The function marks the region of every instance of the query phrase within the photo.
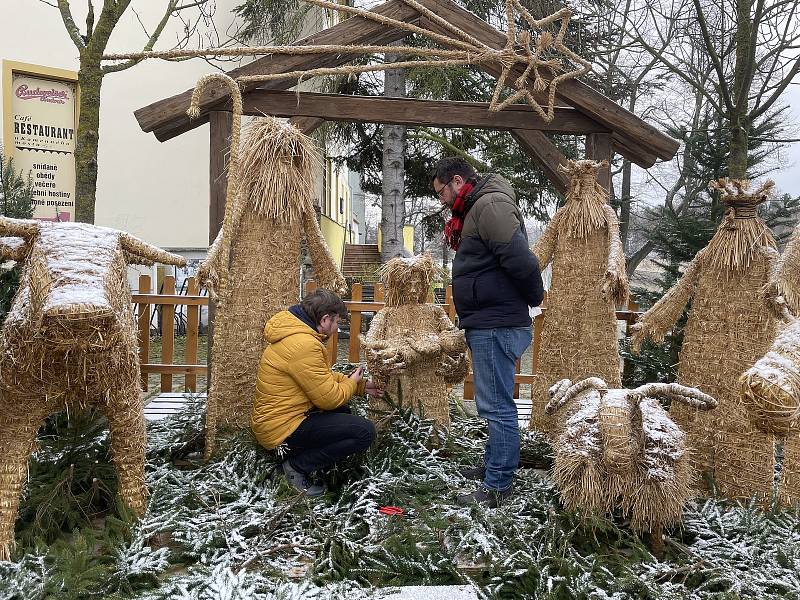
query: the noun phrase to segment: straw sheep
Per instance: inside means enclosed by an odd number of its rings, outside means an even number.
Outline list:
[[[677,382],[700,389],[720,401],[720,409],[713,414],[700,413],[690,407],[678,405],[670,408],[670,415],[686,434],[694,468],[694,484],[699,491],[713,481],[719,494],[725,497],[747,500],[755,494],[759,501],[768,502],[773,485],[774,436],[760,431],[752,424],[740,399],[739,376],[766,352],[775,336],[778,318],[774,302],[765,297],[762,290],[770,279],[779,256],[772,233],[757,213],[757,205],[766,200],[774,184],[770,181],[751,191],[748,182],[720,180],[710,183],[710,189],[719,192],[726,209],[725,216],[710,242],[687,266],[681,279],[633,325],[632,346],[634,350],[648,337],[659,343],[680,318],[687,303],[691,304],[679,361]]]
[[[430,255],[424,254],[410,258],[394,258],[383,267],[382,279],[386,287],[386,306],[375,315],[363,343],[370,372],[383,382],[389,396],[395,396],[400,385],[403,403],[445,429],[450,425],[446,386],[462,382],[469,368],[464,332],[457,329],[440,306],[426,303],[434,276],[437,270]],[[390,408],[382,398],[371,398],[370,410],[375,418]]]
[[[690,464],[684,448],[684,435],[655,398],[662,397],[671,399],[673,404],[682,403],[699,410],[708,410],[717,406],[717,401],[698,390],[675,384],[648,384],[632,390],[610,389],[601,378],[588,378],[573,384],[565,378],[550,388],[551,399],[546,408],[548,415],[566,410],[565,426],[556,442],[553,477],[567,508],[599,514],[608,513],[619,507],[629,519],[634,530],[654,532],[657,544],[664,526],[680,521],[684,504],[690,495]]]
[[[314,266],[314,277],[319,286],[341,294],[346,293],[346,284],[328,249],[320,229],[312,202],[315,195],[315,182],[321,161],[314,141],[291,124],[271,117],[256,118],[248,127],[246,138],[240,150],[241,97],[237,84],[224,74],[203,77],[195,88],[190,115],[194,113],[203,88],[210,82],[221,81],[228,85],[233,100],[234,114],[224,223],[198,273],[201,283],[206,284],[214,299],[216,312],[213,331],[210,385],[208,399],[205,457],[209,458],[216,447],[218,426],[248,428],[255,394],[257,365],[266,344],[263,334],[265,322],[278,312],[297,302],[300,296],[299,273],[303,239]]]
[[[546,303],[538,365],[539,377],[534,385],[531,427],[556,436],[560,425],[545,415],[548,383],[563,378],[579,379],[592,376],[601,377],[612,386],[621,386],[617,330],[616,306],[625,302],[628,295],[628,285],[617,217],[608,202],[608,192],[596,182],[599,169],[608,167],[608,163],[581,159],[559,168],[571,177],[565,205],[558,210],[533,249],[543,271],[552,262],[552,277]]]
[[[0,335],[0,560],[8,559],[14,540],[14,524],[27,467],[39,427],[49,414],[97,406],[108,420],[120,499],[141,515],[145,508],[144,456],[145,434],[143,407],[140,398],[140,375],[135,324],[127,278],[127,265],[160,263],[183,266],[184,259],[145,243],[121,231],[77,223],[52,223],[0,218],[0,236],[7,236],[0,246],[1,257],[25,262],[20,284]]]

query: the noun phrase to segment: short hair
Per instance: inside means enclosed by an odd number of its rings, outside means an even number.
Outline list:
[[[306,296],[300,303],[301,307],[306,314],[314,321],[316,325],[320,324],[322,318],[326,315],[337,315],[342,319],[346,319],[348,315],[347,309],[341,298],[334,293],[326,289],[318,288]]]
[[[475,170],[463,157],[454,156],[442,158],[435,164],[432,180],[436,179],[441,183],[449,183],[455,175],[460,175],[465,181],[477,178],[477,174]]]

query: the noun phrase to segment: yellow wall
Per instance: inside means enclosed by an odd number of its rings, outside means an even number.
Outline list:
[[[343,259],[344,251],[346,229],[325,215],[321,215],[320,229],[333,257],[334,261],[338,268],[341,268]]]

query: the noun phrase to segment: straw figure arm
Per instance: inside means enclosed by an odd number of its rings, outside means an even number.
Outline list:
[[[442,352],[440,363],[436,371],[438,375],[442,376],[447,385],[453,385],[462,382],[469,371],[469,362],[464,331],[456,328],[444,310],[438,306],[434,306],[435,315],[437,319],[437,328],[439,332],[439,343]]]
[[[339,295],[347,294],[347,284],[342,274],[336,265],[315,218],[315,213],[309,205],[303,213],[303,229],[308,248],[314,268],[315,278],[318,285]]]
[[[365,357],[368,369],[370,373],[384,383],[385,383],[392,369],[384,362],[383,352],[389,348],[389,343],[386,339],[387,328],[386,315],[386,308],[375,314],[372,320],[366,336],[361,336],[361,343],[364,349]]]
[[[620,237],[618,220],[612,208],[607,205],[605,207],[609,246],[607,267],[601,289],[603,299],[616,305],[624,304],[629,294],[629,285],[626,272],[624,251]]]
[[[538,260],[540,271],[544,271],[553,258],[559,233],[562,211],[558,210],[551,221],[546,227],[541,237],[535,243],[532,249]]]
[[[634,352],[638,352],[643,341],[648,337],[656,342],[660,342],[668,330],[677,322],[684,308],[693,295],[701,273],[701,262],[703,254],[702,250],[688,266],[684,274],[674,286],[668,290],[660,300],[640,317],[637,323],[632,326],[631,348]]]

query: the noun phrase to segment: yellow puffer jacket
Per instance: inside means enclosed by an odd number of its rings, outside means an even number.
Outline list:
[[[343,374],[332,372],[328,364],[326,349],[322,341],[324,337],[287,310],[279,312],[266,323],[264,334],[269,344],[262,355],[258,371],[256,395],[251,420],[251,426],[259,443],[269,449],[276,447],[295,431],[311,409],[333,410],[347,403],[355,393],[362,395],[366,381],[357,383]]]

